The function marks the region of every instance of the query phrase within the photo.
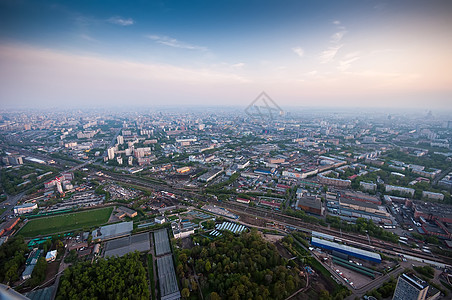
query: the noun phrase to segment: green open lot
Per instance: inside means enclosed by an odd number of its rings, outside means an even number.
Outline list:
[[[112,212],[113,207],[105,207],[107,208],[96,209],[72,213],[34,219],[28,221],[18,234],[22,235],[25,237],[32,237],[40,235],[47,235],[80,229],[87,227],[97,226],[107,222]]]

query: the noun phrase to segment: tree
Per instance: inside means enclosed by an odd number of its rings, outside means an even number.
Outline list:
[[[211,265],[210,261],[207,261],[205,265],[205,269],[208,273],[211,269]]]
[[[134,252],[121,257],[116,257],[105,259],[100,259],[94,263],[88,262],[76,264],[65,270],[64,274],[61,278],[61,284],[57,295],[57,299],[82,299],[86,298],[109,299],[121,299],[125,298],[144,299],[149,299],[149,291],[146,273],[146,270],[143,265],[138,252]]]
[[[190,297],[190,292],[188,288],[183,288],[181,292],[182,297],[186,299],[188,299],[189,295]]]
[[[47,263],[44,257],[40,257],[37,262],[35,267],[33,270],[30,281],[30,285],[32,286],[36,286],[40,284],[45,279],[47,267]]]
[[[330,298],[329,292],[325,290],[321,290],[319,293],[319,300],[329,300]]]
[[[15,281],[19,278],[18,269],[25,261],[26,254],[29,252],[28,248],[24,242],[23,236],[17,236],[10,239],[2,245],[0,247],[0,281],[3,282]]]
[[[221,298],[216,292],[212,292],[209,297],[210,299],[211,300],[221,300]]]

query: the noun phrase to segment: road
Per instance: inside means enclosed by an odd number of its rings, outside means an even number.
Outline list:
[[[12,214],[12,211],[11,211],[13,208],[24,195],[25,193],[25,191],[15,195],[8,195],[7,198],[1,205],[2,209],[5,205],[7,209],[1,214],[0,219],[3,219],[3,217],[7,216]],[[9,203],[7,206],[6,203]]]
[[[450,168],[449,168],[441,172],[440,175],[436,176],[435,179],[432,180],[432,185],[437,185],[440,179],[444,178],[444,177],[452,171],[452,167]]]
[[[390,277],[397,278],[398,275],[404,271],[404,268],[400,267],[391,272],[376,279],[371,281],[370,283],[364,286],[359,289],[353,290],[353,294],[347,298],[345,299],[351,300],[356,299],[356,297],[360,298],[366,294],[367,292],[379,287],[380,286],[385,282],[389,281]]]
[[[94,160],[90,160],[90,161],[85,162],[79,165],[73,167],[66,172],[71,172],[75,170],[77,170],[90,164],[94,162]]]

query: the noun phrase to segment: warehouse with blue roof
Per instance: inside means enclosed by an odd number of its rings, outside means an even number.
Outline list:
[[[364,259],[372,262],[381,263],[381,257],[379,254],[369,251],[364,250],[341,244],[336,243],[331,241],[320,239],[312,236],[311,245],[313,246],[333,251],[333,250],[342,253],[358,258]]]

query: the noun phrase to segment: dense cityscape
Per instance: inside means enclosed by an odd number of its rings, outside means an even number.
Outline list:
[[[131,0],[127,1],[77,0],[0,0],[0,300],[121,300],[126,299],[193,300],[452,300],[452,1],[448,0],[349,0],[345,1],[267,0]]]
[[[238,108],[206,109],[187,111],[178,109],[135,111],[57,111],[42,113],[19,111],[3,112],[1,122],[2,170],[1,280],[27,297],[80,298],[86,297],[113,298],[131,291],[140,298],[177,299],[218,299],[222,298],[285,299],[291,296],[298,299],[362,297],[391,298],[398,285],[404,294],[403,284],[413,285],[429,297],[448,297],[450,292],[452,241],[452,152],[450,146],[452,123],[449,117],[426,112],[409,114],[357,113],[352,111],[334,112],[322,109],[281,111],[277,116],[265,115],[253,116]],[[103,273],[110,274],[113,268],[116,277],[100,280]]]

